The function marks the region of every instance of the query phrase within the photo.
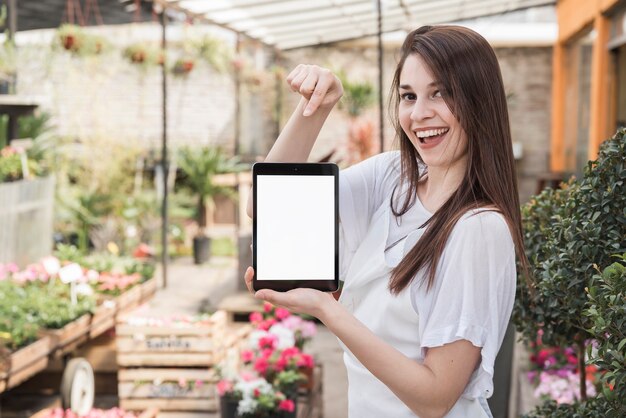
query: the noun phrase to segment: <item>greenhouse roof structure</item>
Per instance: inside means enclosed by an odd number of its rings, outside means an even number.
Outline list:
[[[164,7],[178,10],[192,16],[235,31],[282,50],[360,38],[384,33],[410,29],[426,24],[434,24],[458,21],[489,15],[500,14],[522,9],[555,4],[556,0],[313,0],[153,0]]]

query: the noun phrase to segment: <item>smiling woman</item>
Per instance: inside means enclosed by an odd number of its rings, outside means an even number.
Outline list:
[[[493,394],[493,366],[511,314],[515,290],[517,249],[521,264],[525,266],[515,172],[505,94],[496,55],[484,38],[469,29],[453,26],[426,26],[409,33],[402,47],[401,57],[393,79],[391,109],[401,150],[380,154],[340,172],[340,272],[344,285],[338,300],[314,289],[298,289],[283,293],[266,290],[256,292],[257,297],[289,309],[318,317],[342,342],[349,381],[349,414],[351,418],[407,417],[491,417],[485,399]],[[303,97],[265,161],[306,161],[322,125],[343,92],[340,80],[328,70],[313,65],[298,65],[286,79],[292,89]],[[250,267],[244,276],[249,288],[255,272]]]

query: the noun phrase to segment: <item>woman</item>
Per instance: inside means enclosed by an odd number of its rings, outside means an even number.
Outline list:
[[[349,414],[350,418],[449,417],[491,417],[485,399],[493,393],[493,365],[512,311],[516,276],[515,251],[525,266],[518,197],[506,101],[497,59],[486,40],[469,29],[452,26],[425,26],[408,34],[393,80],[391,103],[401,151],[381,154],[343,171],[340,177],[341,273],[344,284],[338,303],[331,295],[307,288],[281,293],[261,289],[256,297],[287,308],[316,316],[339,338],[345,349],[344,357],[349,379]],[[302,95],[301,101],[267,157],[267,161],[297,162],[306,161],[323,122],[342,95],[342,85],[332,73],[316,66],[300,65],[286,78],[292,89]],[[244,277],[250,289],[254,272],[250,267]]]

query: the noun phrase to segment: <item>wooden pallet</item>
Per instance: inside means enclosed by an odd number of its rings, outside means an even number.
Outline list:
[[[144,367],[149,366],[172,367],[206,367],[217,364],[223,358],[226,320],[226,314],[222,310],[213,314],[209,323],[195,326],[139,326],[126,323],[120,323],[116,326],[117,342],[117,361],[119,366],[128,367]]]

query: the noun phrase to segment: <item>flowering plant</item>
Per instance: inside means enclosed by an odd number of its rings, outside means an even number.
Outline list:
[[[80,415],[69,409],[65,410],[61,408],[54,408],[40,418],[136,418],[137,416],[132,413],[116,407],[108,410],[96,409],[92,409],[85,415]]]
[[[249,317],[251,323],[257,327],[257,329],[268,331],[277,324],[292,331],[295,339],[295,345],[302,350],[305,345],[316,333],[316,326],[313,321],[305,319],[301,316],[293,314],[286,309],[275,306],[265,301],[262,312],[252,312]]]
[[[580,375],[578,369],[579,361],[575,347],[553,347],[544,345],[542,341],[543,332],[539,330],[537,338],[529,346],[531,353],[530,360],[532,369],[526,374],[529,381],[537,385],[534,393],[535,397],[540,397],[555,400],[559,405],[564,403],[571,404],[580,399]],[[586,393],[590,396],[596,396],[597,391],[595,385],[599,373],[597,367],[593,365],[585,365],[586,377],[585,382]]]
[[[292,399],[288,399],[285,394],[276,389],[263,378],[246,373],[242,373],[236,380],[221,379],[217,385],[217,390],[220,397],[237,403],[237,413],[240,418],[267,418],[284,416],[295,411],[295,403]]]
[[[241,356],[243,363],[247,365],[251,365],[256,372],[270,382],[274,382],[280,372],[294,372],[298,373],[300,369],[312,369],[314,366],[314,360],[312,356],[301,352],[298,348],[294,346],[282,349],[276,349],[276,343],[277,339],[272,337],[272,333],[267,336],[258,340],[258,350],[246,350],[242,351]]]

